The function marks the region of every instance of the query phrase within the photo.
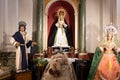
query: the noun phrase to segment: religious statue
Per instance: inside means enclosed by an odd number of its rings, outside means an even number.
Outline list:
[[[66,10],[62,8],[60,8],[59,10],[58,8],[57,14],[57,18],[58,16],[56,23],[55,21],[55,25],[54,23],[53,26],[51,28],[48,40],[48,45],[49,47],[53,46],[57,46],[64,47],[73,46],[72,42],[72,38],[71,34],[70,27],[68,27],[68,25],[65,20],[66,12]]]
[[[16,51],[16,72],[20,72],[20,71],[28,69],[28,59],[27,61],[28,57],[28,53],[26,51],[28,50],[26,49],[34,45],[37,45],[37,43],[32,41],[28,35],[26,31],[26,22],[22,21],[20,21],[19,24],[19,29],[16,33],[15,31],[15,34],[13,34],[10,40],[10,42],[14,47],[15,45]]]
[[[110,24],[106,26],[105,29],[105,41],[97,47],[94,55],[90,70],[88,78],[88,80],[119,80],[120,78],[120,48],[116,46],[115,41],[114,43],[114,38],[118,31],[116,27],[111,24]]]

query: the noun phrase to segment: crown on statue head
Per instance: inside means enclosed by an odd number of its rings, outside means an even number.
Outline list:
[[[118,30],[116,26],[115,27],[112,23],[105,26],[105,32],[106,36],[107,34],[116,35],[118,32]]]

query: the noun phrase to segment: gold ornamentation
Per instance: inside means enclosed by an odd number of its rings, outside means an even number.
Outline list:
[[[59,10],[58,8],[57,15],[58,17],[62,17],[65,18],[66,14],[66,10],[64,8],[60,8]]]

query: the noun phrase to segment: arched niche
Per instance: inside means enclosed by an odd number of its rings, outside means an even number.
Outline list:
[[[44,47],[42,48],[47,49],[48,45],[47,47],[48,36],[50,31],[50,29],[56,18],[56,12],[59,8],[63,7],[62,8],[66,9],[67,13],[67,15],[65,19],[67,22],[72,31],[73,46],[73,47],[77,48],[77,42],[78,44],[77,39],[77,33],[78,31],[77,30],[78,26],[77,28],[78,24],[78,15],[77,10],[73,2],[71,1],[66,0],[62,1],[64,0],[59,1],[57,0],[53,0],[55,1],[51,1],[46,5],[45,10],[45,14],[43,15],[44,17],[44,27],[43,28],[46,33],[43,33],[43,35],[45,35],[43,40],[43,44],[46,44],[42,46]]]
[[[57,1],[55,2],[49,7],[48,12],[48,36],[52,25],[55,24],[55,23],[57,19],[57,14],[56,16],[58,9],[63,8],[66,10],[66,15],[65,19],[68,24],[68,25],[70,28],[72,36],[72,38],[71,38],[73,42],[73,46],[74,48],[74,43],[75,35],[74,37],[75,33],[75,25],[74,27],[75,23],[74,10],[73,8],[68,2],[64,1]],[[48,37],[48,39],[49,39],[49,38]]]

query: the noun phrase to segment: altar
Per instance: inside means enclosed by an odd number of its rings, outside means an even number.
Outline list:
[[[64,54],[68,56],[67,60],[68,58],[68,62],[69,60],[72,64],[76,75],[77,80],[87,80],[87,77],[89,72],[91,61],[90,60],[86,60],[76,57],[78,55],[74,53],[73,52],[74,56],[73,58],[71,55],[69,56],[68,54],[71,54],[71,49],[69,47],[69,49],[70,51],[67,51],[62,53],[60,54]],[[31,67],[30,65],[31,69],[31,70],[33,74],[32,73],[33,80],[39,80],[41,78],[45,68],[48,63],[50,62],[51,58],[50,59],[51,56],[57,54],[53,52],[56,51],[59,51],[60,49],[60,47],[56,48],[51,48],[51,51],[54,53],[52,53],[50,57],[44,57],[44,55],[39,54],[35,54],[33,57]],[[43,64],[44,60],[45,62],[45,64]],[[64,47],[63,50],[64,52]],[[67,50],[68,50],[68,48],[66,49]],[[40,65],[42,64],[43,66]]]

